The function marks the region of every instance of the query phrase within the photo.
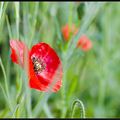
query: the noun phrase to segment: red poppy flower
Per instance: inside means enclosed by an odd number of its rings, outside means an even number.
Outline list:
[[[11,57],[12,61],[16,63],[17,64],[18,64],[23,67],[24,66],[23,62],[24,64],[23,60],[24,61],[23,57],[24,55],[23,56],[24,52],[23,52],[26,47],[24,43],[20,41],[16,40],[10,40],[10,44],[11,50],[12,54],[11,52]],[[18,58],[18,56],[19,56],[19,57]]]
[[[92,42],[88,39],[86,35],[82,35],[78,41],[77,46],[77,47],[82,49],[83,51],[87,51],[91,49],[92,47]]]
[[[60,60],[58,56],[54,50],[54,49],[49,46],[48,44],[42,42],[35,45],[34,45],[30,51],[27,49],[28,57],[28,69],[29,85],[31,88],[43,91],[50,91],[50,88],[52,92],[57,92],[60,88],[62,84],[62,65]],[[27,48],[26,46],[24,43],[16,40],[10,40],[11,53],[11,57],[12,61],[18,64],[24,68],[24,57],[25,49],[23,48]],[[19,58],[19,62],[18,60]]]
[[[64,40],[68,41],[69,40],[71,35],[73,35],[77,34],[78,30],[73,23],[71,27],[67,24],[64,26],[63,26],[61,31],[62,31],[63,36]]]

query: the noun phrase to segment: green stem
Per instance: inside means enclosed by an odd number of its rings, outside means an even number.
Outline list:
[[[62,106],[64,106],[62,107],[63,109],[62,109],[62,115],[60,116],[63,118],[66,116],[66,110],[67,110],[67,107],[66,107],[66,92],[65,92],[65,86],[66,86],[66,74],[67,74],[67,70],[66,70],[63,68],[64,71],[63,73],[64,73],[63,80],[62,80],[62,84],[63,84],[62,88],[61,88],[61,95],[62,95]],[[65,64],[67,64],[66,61]],[[64,67],[64,66],[63,66]]]
[[[80,88],[82,91],[83,81],[85,79],[83,79],[85,75],[86,68],[87,64],[87,53],[83,59],[84,59],[84,60],[82,64],[81,70],[80,81]]]
[[[27,82],[28,82],[28,80],[25,74],[23,76],[25,77],[23,78],[24,80],[25,85],[24,83],[25,93],[25,99],[26,101],[25,100],[26,104],[27,116],[30,117],[32,117],[31,102],[31,94],[30,89]]]
[[[69,17],[68,22],[71,27],[72,25],[73,12],[72,9],[73,11],[73,3],[69,3]]]
[[[80,114],[81,118],[85,118],[85,110],[84,105],[82,101],[78,99],[79,100],[75,100],[73,103],[72,108],[72,113],[71,117],[73,118],[75,111],[75,107],[77,103],[78,103],[80,107],[79,106],[80,110]]]
[[[1,2],[0,13],[0,20],[1,20],[3,9],[4,2]]]
[[[47,102],[48,99],[51,94],[47,93],[41,93],[40,97],[38,101],[38,102],[33,110],[33,117],[37,117],[40,113],[43,108],[42,106],[43,106],[45,102]]]
[[[33,21],[31,32],[29,44],[29,48],[31,46],[35,32],[35,31],[37,20],[36,20],[38,12],[39,5],[40,4],[36,2],[34,15],[33,18],[34,18]]]
[[[15,2],[15,6],[16,18],[16,25],[17,35],[17,39],[19,39],[19,15],[20,7],[20,3],[19,2]]]
[[[4,80],[5,84],[5,89],[9,103],[10,109],[12,113],[12,108],[11,101],[9,93],[9,91],[7,82],[7,78],[5,70],[1,59],[0,57],[0,64],[3,72],[4,78],[5,82]]]

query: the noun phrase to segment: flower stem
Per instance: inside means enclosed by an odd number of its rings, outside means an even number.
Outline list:
[[[16,25],[17,35],[17,39],[19,39],[19,20],[20,22],[19,18],[20,19],[19,15],[20,7],[20,3],[18,2],[14,2],[15,6],[16,18]]]
[[[85,110],[84,105],[82,101],[78,99],[79,100],[75,100],[73,103],[72,108],[72,113],[71,117],[73,118],[75,111],[75,106],[78,102],[79,104],[80,108],[79,106],[80,110],[80,114],[81,118],[85,118]]]
[[[6,96],[9,102],[7,103],[9,103],[9,107],[12,113],[13,110],[12,109],[11,101],[10,97],[9,92],[7,81],[7,78],[5,70],[1,59],[0,57],[0,65],[2,69],[4,77],[5,82],[5,86]],[[4,93],[5,93],[5,92],[4,91]]]

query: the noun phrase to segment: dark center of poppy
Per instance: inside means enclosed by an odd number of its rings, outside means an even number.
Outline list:
[[[33,66],[34,64],[34,70],[36,74],[37,72],[37,74],[42,72],[46,67],[46,64],[39,58],[33,57],[32,60]]]

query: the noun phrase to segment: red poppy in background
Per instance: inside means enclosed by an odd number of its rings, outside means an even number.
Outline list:
[[[49,91],[51,88],[52,92],[57,92],[60,88],[62,84],[62,65],[60,60],[58,56],[54,50],[55,49],[51,48],[48,44],[42,42],[37,44],[33,46],[31,50],[28,50],[27,46],[23,42],[16,40],[10,40],[11,55],[11,58],[14,63],[18,64],[23,68],[24,68],[25,60],[25,50],[27,50],[28,58],[27,57],[28,64],[28,68],[29,86],[32,88],[43,91]]]
[[[73,35],[77,34],[78,30],[73,23],[71,27],[67,24],[64,26],[63,25],[61,32],[62,30],[62,33],[64,40],[68,41],[69,40],[71,35]]]
[[[64,39],[64,40],[68,41],[70,39],[70,35],[76,35],[78,33],[78,29],[76,28],[74,24],[73,23],[71,28],[67,23],[66,25],[62,27],[62,32]],[[79,39],[77,44],[77,48],[80,48],[84,51],[89,51],[92,47],[92,42],[88,39],[86,35],[82,35]]]
[[[82,35],[79,39],[77,45],[77,47],[82,49],[84,51],[89,51],[92,47],[92,42],[88,39],[86,35]]]

